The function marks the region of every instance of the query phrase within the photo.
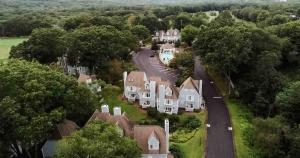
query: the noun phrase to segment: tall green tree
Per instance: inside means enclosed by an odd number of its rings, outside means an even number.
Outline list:
[[[150,39],[151,35],[150,37],[150,32],[148,28],[142,25],[135,25],[137,26],[133,26],[131,29],[132,34],[140,41],[144,41],[148,39]]]
[[[137,158],[141,157],[141,152],[136,143],[136,142],[126,137],[122,137],[117,126],[107,123],[100,121],[94,121],[89,124],[79,131],[76,132],[69,137],[67,137],[60,141],[59,144],[57,153],[55,157],[58,158],[69,158],[80,157],[101,158],[113,158],[117,157],[128,158]]]
[[[188,25],[184,27],[181,32],[182,40],[182,41],[187,43],[187,44],[191,46],[193,41],[194,41],[198,34],[199,30],[199,29],[191,25]]]
[[[65,118],[73,120],[80,125],[83,125],[93,112],[98,101],[95,95],[88,89],[78,84],[76,80],[57,71],[51,69],[47,66],[41,65],[35,62],[30,62],[15,60],[10,60],[5,64],[0,65],[0,122],[0,145],[3,145],[0,151],[5,157],[9,157],[11,154],[17,157],[36,157],[40,151],[40,146],[48,137],[55,127],[58,122]]]
[[[298,81],[290,84],[281,92],[277,95],[276,99],[276,103],[280,110],[282,115],[287,119],[289,123],[293,125],[297,125],[300,124],[300,115],[299,117],[300,109],[300,81]]]
[[[129,30],[125,30],[121,31],[112,26],[102,26],[100,27],[90,27],[77,29],[67,35],[66,38],[68,51],[67,52],[69,62],[74,65],[78,64],[89,67],[93,71],[101,77],[102,75],[107,73],[110,68],[109,62],[113,59],[124,60],[128,60],[130,56],[130,52],[136,49],[138,43],[136,38]],[[111,81],[105,81],[111,83]]]
[[[10,58],[19,58],[29,60],[36,60],[42,63],[48,64],[57,61],[57,57],[61,57],[66,50],[65,43],[63,36],[65,33],[64,31],[60,29],[50,28],[41,28],[43,29],[38,29],[34,30],[30,37],[28,41],[25,41],[19,45],[14,47],[12,47],[10,54]]]

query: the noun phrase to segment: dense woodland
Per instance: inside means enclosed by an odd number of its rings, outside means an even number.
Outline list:
[[[250,110],[252,115],[248,118],[252,125],[244,134],[244,140],[251,150],[249,157],[266,158],[294,158],[299,157],[300,147],[300,25],[300,6],[296,4],[276,4],[272,5],[260,4],[205,4],[197,6],[163,6],[117,7],[65,10],[61,9],[44,11],[36,10],[28,13],[12,11],[0,12],[0,20],[1,36],[29,36],[29,40],[13,48],[10,53],[12,60],[0,66],[0,141],[0,157],[7,154],[7,144],[15,144],[20,140],[33,158],[35,153],[36,147],[46,139],[47,133],[53,129],[53,125],[62,119],[66,118],[76,121],[79,125],[83,125],[92,112],[97,102],[100,98],[79,85],[73,78],[62,75],[53,64],[63,55],[67,55],[70,64],[87,66],[101,79],[108,83],[119,85],[124,70],[131,70],[135,69],[131,62],[131,52],[139,49],[139,41],[150,43],[150,35],[157,30],[165,30],[169,28],[177,28],[182,30],[182,42],[175,44],[179,47],[183,47],[186,51],[177,56],[170,66],[182,71],[178,81],[180,84],[186,76],[193,75],[193,56],[198,55],[204,63],[214,67],[227,79],[233,83],[231,98],[237,100]],[[217,18],[213,19],[204,11],[219,11]],[[40,126],[46,122],[51,122],[46,126]],[[85,135],[83,131],[75,136]],[[28,129],[38,131],[31,133]],[[155,42],[152,47],[157,47]],[[51,66],[43,66],[37,63]],[[33,83],[32,77],[36,78]],[[24,61],[34,61],[33,63]]]

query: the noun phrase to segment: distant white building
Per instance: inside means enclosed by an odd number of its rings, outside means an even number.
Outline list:
[[[58,65],[63,68],[64,72],[69,75],[85,74],[89,74],[89,70],[88,67],[82,66],[75,66],[69,65],[68,60],[67,62],[67,57],[63,56],[64,57],[59,57],[58,60]]]
[[[166,32],[162,30],[160,31],[156,31],[154,34],[153,40],[159,41],[162,42],[174,42],[172,43],[179,41],[181,38],[180,31],[177,29],[172,29],[172,28],[166,31]]]
[[[101,108],[101,112],[98,110],[95,111],[92,116],[89,120],[87,124],[91,121],[96,120],[100,120],[108,122],[116,125],[119,130],[121,135],[128,137],[136,141],[138,146],[142,152],[142,158],[173,158],[173,156],[169,150],[169,121],[166,119],[164,123],[165,125],[165,129],[157,125],[136,125],[128,119],[126,113],[122,113],[120,107],[113,107],[113,114],[110,114],[108,105],[103,105]]]
[[[170,44],[169,43],[161,45],[159,53],[159,58],[162,63],[166,65],[169,65],[170,61],[175,57],[175,53],[177,53],[174,44]]]
[[[145,72],[137,71],[133,71],[128,74],[125,72],[123,73],[124,87],[124,97],[128,99],[128,101],[134,102],[134,101],[138,100],[140,105],[142,108],[155,107],[159,112],[164,113],[173,114],[177,114],[179,108],[183,108],[187,111],[193,111],[199,109],[204,109],[204,101],[202,95],[202,80],[193,80],[190,76],[180,87],[176,87],[169,82],[170,81],[165,81],[160,78],[155,76],[151,77],[146,76]]]

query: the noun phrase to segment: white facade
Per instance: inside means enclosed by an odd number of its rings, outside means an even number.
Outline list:
[[[170,82],[161,80],[161,78],[157,77],[155,79],[150,77],[149,80],[144,72],[132,71],[128,76],[126,71],[123,75],[124,77],[124,97],[132,102],[137,101],[142,108],[155,107],[158,111],[162,113],[173,114],[177,114],[179,108],[183,108],[186,111],[193,111],[199,109],[204,109],[204,103],[202,95],[202,80],[194,80],[191,78],[189,78],[182,84],[180,88],[175,87],[175,86],[170,84]]]
[[[160,31],[155,32],[153,39],[154,40],[162,42],[174,42],[172,43],[179,41],[181,38],[180,31],[177,29],[170,29],[166,31],[166,32],[162,30]]]

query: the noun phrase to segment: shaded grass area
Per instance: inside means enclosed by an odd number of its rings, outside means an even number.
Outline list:
[[[236,100],[231,100],[228,96],[229,87],[227,81],[216,69],[211,66],[206,65],[205,67],[208,73],[212,78],[214,82],[220,93],[224,96],[224,100],[228,108],[231,118],[233,129],[233,135],[235,144],[236,152],[236,156],[239,158],[255,158],[254,153],[251,148],[247,143],[247,133],[248,129],[252,127],[251,121],[252,119],[252,115],[250,111],[247,107],[248,106],[243,105]]]
[[[206,129],[205,122],[207,114],[207,112],[205,111],[201,111],[200,113],[196,113],[193,115],[196,115],[201,121],[201,127],[198,129],[196,131],[193,137],[186,142],[184,143],[173,143],[179,146],[181,151],[182,151],[183,155],[184,158],[200,158],[204,157],[204,152],[206,137]],[[186,117],[192,114],[188,113],[185,113],[185,114],[180,115],[180,120],[182,120]],[[195,131],[190,131],[193,132]]]
[[[28,39],[29,38],[25,38],[21,37],[23,38],[0,38],[0,60],[3,61],[9,57],[9,53],[12,46],[15,46],[19,44]]]
[[[104,103],[109,105],[111,113],[113,111],[113,107],[118,106],[120,106],[122,111],[127,113],[130,120],[137,122],[139,121],[147,118],[147,114],[142,110],[136,106],[131,103],[127,102],[126,100],[122,100],[122,89],[116,86],[112,86],[110,85],[103,89],[102,94],[102,95],[104,99]],[[100,106],[99,109],[101,108]]]
[[[253,158],[255,157],[254,153],[247,143],[247,133],[248,129],[252,128],[253,125],[251,123],[252,115],[248,108],[247,107],[242,105],[238,102],[234,100],[229,100],[228,102],[227,100],[227,105],[230,112],[231,118],[232,119],[234,136],[236,148],[236,154],[238,158]]]
[[[229,82],[226,81],[223,76],[219,73],[217,69],[211,66],[207,65],[205,65],[205,68],[209,75],[213,80],[215,85],[216,85],[217,88],[219,93],[224,97],[226,97],[227,100],[227,96],[229,91]]]

